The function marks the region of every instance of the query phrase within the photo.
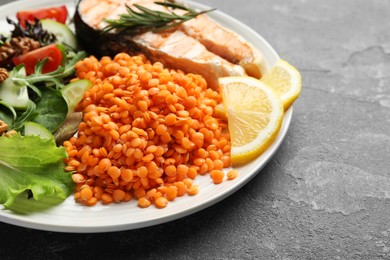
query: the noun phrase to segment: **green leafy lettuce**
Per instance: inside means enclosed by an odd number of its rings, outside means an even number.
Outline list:
[[[46,197],[57,198],[63,200],[69,196],[72,192],[74,187],[71,177],[72,173],[64,171],[64,159],[68,157],[64,147],[57,147],[53,139],[46,139],[35,136],[22,136],[18,134],[10,137],[0,136],[0,204],[2,204],[7,208],[11,207],[18,196],[23,193],[29,194],[33,199],[38,200],[42,199]]]

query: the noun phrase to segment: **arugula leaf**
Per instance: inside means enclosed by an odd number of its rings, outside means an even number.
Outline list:
[[[27,105],[26,109],[22,114],[17,117],[15,121],[12,125],[11,129],[13,129],[20,132],[22,129],[25,122],[30,120],[34,118],[38,114],[35,112],[36,106],[35,102],[29,101]]]
[[[17,196],[27,191],[31,191],[32,196],[36,201],[48,197],[52,197],[64,200],[70,195],[74,187],[71,177],[72,173],[64,171],[64,159],[68,157],[64,147],[57,147],[53,141],[49,139],[44,139],[37,136],[22,136],[18,134],[10,137],[0,136],[0,203],[8,208],[13,205]]]

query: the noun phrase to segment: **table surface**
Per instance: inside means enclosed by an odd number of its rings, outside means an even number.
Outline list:
[[[277,51],[281,57],[295,65],[302,73],[303,89],[300,97],[295,104],[291,126],[283,143],[268,165],[251,181],[237,192],[217,204],[195,214],[164,224],[136,230],[95,234],[71,234],[41,231],[0,223],[0,259],[17,259],[29,255],[38,259],[102,258],[199,259],[315,259],[322,258],[345,259],[375,259],[390,258],[390,44],[389,1],[348,0],[310,1],[277,0],[273,1],[245,0],[242,4],[234,0],[198,0],[225,12],[248,25],[264,37]]]

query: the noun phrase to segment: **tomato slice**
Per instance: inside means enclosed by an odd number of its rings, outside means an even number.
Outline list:
[[[46,8],[41,9],[29,10],[25,10],[17,12],[16,16],[22,27],[25,28],[26,24],[26,20],[32,23],[34,22],[34,18],[41,19],[52,19],[58,22],[65,24],[65,23],[67,19],[68,13],[67,9],[65,5],[62,5],[62,6]]]
[[[47,73],[55,70],[61,65],[63,57],[62,52],[55,44],[53,44],[34,50],[22,55],[13,58],[14,65],[24,64],[26,71],[27,76],[34,73],[36,64],[41,61],[47,58],[47,62],[45,64],[42,69],[42,73]]]

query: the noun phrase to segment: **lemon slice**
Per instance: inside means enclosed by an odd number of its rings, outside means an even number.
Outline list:
[[[231,156],[233,165],[243,164],[261,155],[275,140],[282,124],[284,111],[282,102],[277,94],[270,88],[259,80],[251,77],[224,77],[219,79],[219,84],[221,89],[224,107],[224,111],[226,111],[231,141]]]
[[[284,60],[280,59],[261,79],[261,81],[272,88],[280,97],[282,101],[285,110],[287,110],[298,97],[301,91],[301,76],[298,70],[293,66]]]

